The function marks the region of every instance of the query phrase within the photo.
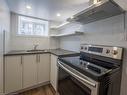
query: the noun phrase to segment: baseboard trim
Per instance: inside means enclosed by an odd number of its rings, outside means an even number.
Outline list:
[[[33,86],[31,87],[26,88],[13,92],[4,94],[0,94],[1,95],[18,95],[20,93],[24,92],[28,90],[34,89],[42,86],[50,84],[49,80],[48,82],[41,83]]]
[[[51,83],[50,86],[50,87],[54,95],[56,95],[56,92],[53,86],[52,85]]]

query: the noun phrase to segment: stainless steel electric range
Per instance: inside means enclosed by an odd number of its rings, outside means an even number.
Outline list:
[[[122,64],[122,60],[123,48],[118,47],[104,46],[91,45],[83,44],[82,46],[81,44],[81,49],[80,54],[71,55],[60,57],[58,59],[58,91],[59,95],[120,95],[120,90],[121,76]]]

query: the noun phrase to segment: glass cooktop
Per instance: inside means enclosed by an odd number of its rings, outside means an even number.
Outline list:
[[[77,68],[80,70],[90,73],[96,76],[100,76],[108,72],[109,70],[109,69],[102,67],[90,62],[81,60],[80,61],[80,57],[78,56],[74,57],[66,57],[60,58],[60,62],[61,61],[64,63]]]

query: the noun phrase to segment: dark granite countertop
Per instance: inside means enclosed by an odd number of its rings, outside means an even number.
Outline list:
[[[40,54],[49,53],[53,54],[57,56],[67,55],[72,54],[77,54],[77,52],[67,50],[61,49],[46,49],[43,51],[29,52],[27,52],[27,50],[11,51],[3,55],[6,56],[10,56],[21,55],[25,55],[36,54]]]

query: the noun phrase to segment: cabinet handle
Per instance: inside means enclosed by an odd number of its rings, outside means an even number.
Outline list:
[[[36,56],[36,61],[38,64],[38,53]]]
[[[21,64],[23,64],[23,59],[21,55]]]
[[[36,56],[36,62],[39,63],[40,61],[40,55],[38,53]]]
[[[40,61],[40,54],[39,56],[39,63]]]

